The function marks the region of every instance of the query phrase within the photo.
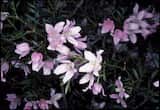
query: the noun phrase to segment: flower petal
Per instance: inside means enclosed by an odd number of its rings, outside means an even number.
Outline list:
[[[86,74],[80,79],[79,84],[84,84],[88,82],[89,82],[90,78],[90,74]]]
[[[143,10],[139,12],[137,16],[137,19],[142,20],[144,17],[145,11]]]
[[[59,33],[62,31],[64,26],[65,22],[59,22],[56,24],[55,25],[54,29]]]
[[[93,71],[94,65],[90,64],[92,63],[88,63],[83,65],[79,68],[79,72],[85,72],[89,73]]]
[[[67,73],[66,71],[65,77],[64,75],[63,82],[64,84],[72,78],[74,74],[74,71],[68,71]]]
[[[75,46],[79,45],[78,44],[78,42],[75,38],[71,37],[67,37],[68,42],[69,42]]]
[[[67,55],[69,54],[70,50],[69,48],[63,45],[61,45],[57,47],[59,48],[55,49],[62,54]]]
[[[88,51],[84,51],[85,60],[86,59],[90,61],[95,61],[96,59],[96,57],[92,52]]]
[[[55,74],[58,75],[65,73],[68,69],[68,65],[66,64],[62,64],[58,66],[57,66],[54,71]]]
[[[56,101],[61,99],[62,96],[64,96],[60,93],[56,93],[54,96],[54,98]]]
[[[117,45],[120,41],[120,39],[116,37],[113,37],[114,46],[115,45]]]
[[[74,26],[76,27],[72,27],[70,30],[71,34],[74,35],[78,34],[81,30],[81,27],[79,26]]]
[[[54,29],[52,25],[50,24],[45,24],[45,29],[48,34],[49,34],[50,32],[51,34]]]
[[[133,44],[135,44],[137,41],[137,36],[134,34],[133,34],[129,36],[130,39]]]
[[[110,97],[110,98],[114,99],[118,99],[119,98],[118,94],[113,94],[109,95]]]
[[[133,12],[134,14],[138,13],[139,8],[139,4],[138,6],[137,2],[133,9]]]

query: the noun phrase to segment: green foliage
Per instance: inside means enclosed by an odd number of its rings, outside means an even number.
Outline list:
[[[123,22],[127,15],[132,12],[131,6],[135,5],[135,1],[127,1],[125,5],[122,0],[98,0],[100,1],[92,0],[20,0],[16,1],[14,0],[10,0],[6,10],[4,6],[1,11],[8,11],[10,14],[6,21],[4,23],[4,27],[0,37],[1,43],[1,57],[2,57],[8,60],[17,58],[14,52],[15,44],[21,41],[27,42],[31,44],[34,51],[43,51],[45,57],[49,58],[55,53],[50,53],[45,50],[48,44],[46,37],[45,29],[44,25],[47,23],[54,24],[58,21],[67,19],[74,20],[83,28],[82,33],[83,34],[88,36],[87,42],[88,48],[94,51],[98,49],[104,49],[105,53],[103,54],[104,60],[103,64],[103,68],[101,72],[101,78],[99,81],[103,80],[105,83],[104,85],[106,90],[111,90],[106,92],[109,93],[114,89],[113,85],[115,80],[118,76],[122,76],[122,80],[127,91],[131,97],[128,102],[127,101],[129,109],[143,109],[143,108],[155,110],[159,110],[159,91],[152,86],[153,81],[158,80],[160,75],[159,67],[157,67],[159,64],[159,57],[154,57],[153,60],[157,66],[151,69],[145,65],[145,57],[146,53],[151,52],[151,53],[155,52],[156,53],[160,52],[159,48],[152,47],[152,41],[146,41],[139,42],[135,45],[122,45],[124,46],[120,52],[117,52],[113,45],[111,38],[107,35],[101,35],[99,30],[98,23],[102,22],[104,18],[112,18],[116,23],[116,27],[122,27]],[[57,76],[52,75],[48,77],[41,76],[41,74],[31,73],[27,78],[22,81],[17,81],[17,85],[21,87],[23,94],[27,99],[31,100],[35,100],[39,98],[48,98],[49,96],[50,88],[56,85],[56,88],[61,88],[62,92],[66,93],[65,97],[69,99],[64,99],[64,104],[75,104],[73,108],[74,109],[78,107],[85,108],[90,107],[90,100],[92,100],[94,96],[86,96],[80,92],[80,88],[77,87],[78,83],[72,84],[70,82],[65,85],[60,85],[56,77]],[[108,98],[101,98],[102,100],[107,102],[109,106],[103,109],[123,109]],[[132,56],[132,49],[138,55],[136,57]],[[146,45],[140,45],[144,42],[146,42]],[[84,107],[81,106],[86,103]],[[159,35],[154,35],[157,37]],[[13,86],[12,84],[9,85]]]

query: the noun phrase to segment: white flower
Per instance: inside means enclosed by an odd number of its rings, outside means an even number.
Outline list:
[[[92,52],[88,51],[85,51],[84,53],[85,59],[89,61],[89,62],[85,64],[79,68],[79,72],[84,72],[88,73],[86,74],[80,79],[79,84],[84,84],[89,82],[88,86],[84,89],[83,90],[83,91],[87,91],[88,89],[92,89],[92,87],[94,83],[95,78],[94,75],[97,77],[99,76],[99,71],[100,71],[102,67],[101,65],[102,61],[102,57],[101,55],[103,52],[103,50],[100,50],[96,52],[96,57]]]
[[[90,73],[92,72],[95,76],[99,76],[99,73],[98,73],[101,69],[102,68],[101,64],[102,62],[102,58],[101,54],[103,53],[103,50],[100,50],[96,52],[96,57],[92,52],[88,51],[85,51],[84,54],[85,59],[89,61],[89,62],[85,64],[79,68],[79,72],[83,72]]]
[[[93,74],[92,73],[88,73],[86,74],[80,79],[79,84],[84,84],[89,82],[88,86],[84,89],[83,90],[85,93],[88,89],[92,89],[92,87],[94,83],[95,78]]]
[[[64,84],[71,79],[74,75],[74,74],[76,71],[74,63],[68,60],[61,61],[61,63],[63,63],[56,67],[56,69],[54,71],[55,74],[58,75],[65,73],[64,77],[63,78],[63,82]]]

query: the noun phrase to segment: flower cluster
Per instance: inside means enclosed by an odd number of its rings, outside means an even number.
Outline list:
[[[83,86],[87,86],[81,91],[86,92],[89,90],[95,95],[101,94],[106,97],[105,90],[101,82],[103,81],[101,75],[104,61],[103,57],[104,50],[101,49],[94,52],[90,51],[87,47],[87,36],[82,37],[81,33],[81,27],[76,25],[75,21],[71,21],[67,19],[66,21],[61,21],[57,23],[53,26],[50,24],[45,24],[45,29],[47,36],[48,45],[45,49],[55,53],[55,57],[46,56],[47,52],[42,52],[33,48],[29,43],[25,42],[17,43],[14,52],[19,56],[18,60],[14,60],[9,63],[6,61],[1,61],[1,81],[6,82],[5,76],[9,69],[9,65],[10,63],[14,68],[18,68],[24,71],[26,77],[33,72],[40,73],[41,69],[43,74],[47,76],[52,75],[58,75],[62,81],[62,85],[67,87],[68,83],[72,81],[78,80],[79,84]],[[154,14],[147,11],[148,10],[143,10],[139,11],[139,7],[137,3],[133,10],[133,14],[128,17],[124,22],[123,29],[116,29],[114,21],[108,18],[99,26],[102,26],[101,33],[109,33],[113,37],[113,41],[116,46],[121,42],[126,42],[130,41],[133,43],[137,43],[137,34],[140,34],[146,39],[147,36],[152,33],[155,32],[156,28],[159,24],[158,22],[149,23],[148,19],[154,19]],[[24,98],[25,102],[24,110],[30,110],[35,109],[47,110],[51,107],[49,106],[54,104],[55,108],[60,108],[58,101],[64,96],[60,93],[55,93],[55,89],[51,89],[50,95],[49,99],[28,100],[27,98]],[[120,77],[115,81],[115,89],[116,93],[110,94],[110,98],[115,99],[117,103],[120,103],[125,109],[127,106],[125,100],[129,98],[129,94],[127,94]],[[21,103],[22,99],[15,94],[7,94],[6,100],[10,102],[10,109],[16,109]],[[29,56],[30,60],[27,60],[27,63],[22,62],[25,57]],[[159,87],[159,81],[153,83],[154,87]],[[28,67],[31,66],[31,68]]]
[[[102,28],[101,31],[102,34],[110,32],[112,37],[113,37],[113,41],[115,45],[119,44],[119,42],[126,42],[131,41],[134,45],[137,41],[137,37],[139,37],[135,34],[141,34],[146,40],[147,36],[155,32],[156,31],[156,27],[159,25],[158,21],[154,20],[155,16],[154,14],[147,11],[148,10],[143,10],[139,11],[139,6],[137,3],[133,9],[133,14],[128,17],[124,22],[123,27],[123,29],[115,29],[115,26],[114,21],[110,20],[109,17],[106,21],[105,19],[102,25],[101,23]],[[149,20],[153,20],[152,21],[150,24]]]
[[[70,53],[70,49],[64,44],[67,42],[73,45],[75,49],[79,49],[82,50],[86,48],[86,43],[83,42],[87,39],[86,38],[82,38],[80,33],[81,29],[81,27],[77,26],[75,26],[75,22],[73,21],[66,20],[66,23],[62,21],[63,22],[59,22],[53,27],[52,25],[48,24],[45,25],[45,28],[48,35],[48,39],[49,45],[47,48],[49,50],[57,51],[62,54],[67,55]]]
[[[50,98],[49,100],[43,99],[31,101],[32,100],[28,101],[25,97],[24,99],[25,103],[24,110],[33,110],[31,109],[37,110],[39,108],[42,110],[49,110],[49,105],[53,105],[57,108],[59,108],[58,100],[59,100],[61,99],[63,95],[60,93],[56,93],[54,89],[52,87],[50,93]],[[13,110],[17,109],[18,108],[16,107],[21,105],[21,101],[22,99],[15,94],[7,94],[7,96],[6,100],[10,102],[9,107],[11,110]]]

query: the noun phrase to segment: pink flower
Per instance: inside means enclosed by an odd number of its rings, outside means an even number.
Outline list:
[[[41,53],[37,52],[33,52],[31,56],[31,62],[29,63],[32,63],[32,70],[38,72],[40,70],[44,63],[42,60],[43,60],[43,55]]]
[[[108,18],[105,20],[104,20],[103,24],[99,24],[102,26],[101,32],[102,34],[110,32],[113,33],[115,27],[114,22],[114,21]]]
[[[82,50],[86,48],[86,42],[85,44],[86,38],[81,38],[81,33],[80,35],[81,27],[79,26],[75,26],[75,22],[73,21],[66,20],[66,25],[65,25],[62,33],[62,37],[67,41],[72,44],[72,45],[78,49],[82,49]]]
[[[8,62],[4,62],[1,58],[1,80],[2,82],[6,82],[6,80],[4,76],[6,75],[9,70],[9,66]]]
[[[119,103],[125,108],[127,108],[127,105],[124,99],[122,98],[117,94],[112,94],[111,93],[110,98],[115,99],[116,99],[116,101],[119,105]]]
[[[64,42],[61,38],[60,34],[59,36],[56,36],[52,38],[48,37],[49,45],[47,48],[49,50],[57,51],[61,53],[61,54],[68,55],[70,51],[70,49],[62,43],[64,43]]]
[[[127,19],[124,23],[124,26],[123,27],[125,34],[126,32],[130,40],[133,44],[137,42],[137,38],[136,34],[139,33],[141,33],[141,30],[139,30],[139,25],[135,23],[133,23],[127,22]]]
[[[45,24],[45,29],[48,35],[48,37],[53,37],[59,35],[63,30],[64,24],[66,23],[62,22],[57,22],[59,23],[55,24],[54,28],[51,24]]]
[[[106,96],[104,93],[104,90],[101,84],[97,83],[94,83],[93,88],[92,86],[92,91],[94,95],[97,95],[102,92],[103,95]]]
[[[155,15],[152,13],[148,12],[145,10],[143,10],[139,11],[139,6],[137,3],[133,9],[133,13],[130,17],[125,20],[123,28],[124,28],[124,32],[126,32],[128,34],[129,38],[130,39],[132,43],[136,43],[137,42],[137,38],[136,34],[138,33],[141,34],[146,40],[146,37],[150,34],[151,34],[156,31],[156,27],[160,24],[156,22],[158,21],[153,20],[154,17],[155,19]],[[147,21],[148,19],[152,20],[153,23],[151,24]]]
[[[55,93],[55,91],[52,87],[51,89],[50,96],[50,100],[48,102],[49,104],[53,104],[56,108],[60,108],[58,103],[58,99],[59,101],[61,99],[63,95],[60,93]]]
[[[40,99],[39,104],[39,108],[42,110],[48,110],[49,109],[48,102],[48,101],[44,99]]]
[[[54,28],[52,25],[48,24],[45,25],[45,28],[48,35],[49,46],[46,48],[49,50],[57,51],[61,53],[61,54],[65,54],[65,55],[69,54],[70,50],[67,46],[64,45],[65,40],[64,39],[61,34],[61,33],[63,30],[64,24],[66,23],[62,22],[60,22],[56,24]]]
[[[117,104],[118,103],[122,103],[121,104],[125,109],[127,106],[127,105],[125,101],[124,102],[124,97],[125,99],[129,98],[129,95],[126,93],[124,88],[123,87],[123,83],[121,81],[121,77],[118,77],[118,80],[115,81],[115,85],[117,86],[115,90],[117,93],[118,94],[112,94],[111,93],[110,98],[115,99],[116,99]]]
[[[115,45],[116,45],[120,42],[125,42],[129,41],[128,37],[126,33],[119,29],[116,29],[112,36],[113,36],[113,40]]]
[[[67,41],[72,44],[72,45],[78,49],[85,49],[86,47],[86,42],[85,44],[86,39],[80,38],[82,36],[80,35],[81,27],[79,26],[75,26],[75,22],[73,21],[66,20],[66,24],[65,22],[61,22],[57,23],[54,27],[52,25],[48,24],[45,25],[45,28],[48,35],[49,46],[46,48],[49,50],[57,51],[61,53],[62,54],[66,55],[69,54],[70,50],[66,45],[65,47],[64,43],[68,42]]]
[[[153,83],[153,84],[155,87],[159,87],[159,80],[158,80]]]
[[[62,33],[64,38],[68,40],[70,43],[74,44],[74,38],[79,38],[81,36],[80,31],[81,31],[81,27],[79,26],[75,26],[75,22],[73,21],[66,20],[66,25],[64,26],[63,33]]]
[[[118,77],[118,80],[116,80],[115,85],[118,87],[114,90],[119,93],[120,97],[123,97],[128,98],[129,96],[126,92],[125,94],[125,89],[123,87],[123,83],[121,81],[121,77]]]
[[[10,102],[9,107],[11,110],[13,110],[17,108],[17,106],[20,106],[21,102],[19,96],[18,98],[16,94],[8,94],[5,96],[7,96],[6,100]]]
[[[30,50],[30,47],[28,43],[24,42],[23,43],[17,44],[16,47],[15,53],[19,54],[20,55],[19,59],[29,54]]]
[[[62,64],[58,65],[55,69],[54,72],[57,76],[58,75],[66,73],[65,74],[63,78],[63,82],[64,84],[70,80],[74,75],[77,70],[75,68],[75,64],[72,62],[68,60],[61,61]]]
[[[46,75],[50,75],[51,73],[52,68],[53,70],[53,65],[54,65],[53,61],[45,61],[43,67],[43,74]]]

